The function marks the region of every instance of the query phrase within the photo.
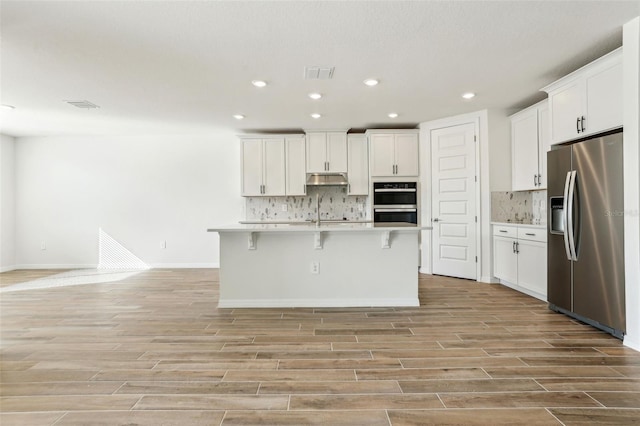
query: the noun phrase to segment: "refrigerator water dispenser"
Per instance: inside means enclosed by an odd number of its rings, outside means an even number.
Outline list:
[[[550,197],[549,200],[549,232],[553,234],[564,234],[565,226],[564,201],[564,197],[560,196]]]

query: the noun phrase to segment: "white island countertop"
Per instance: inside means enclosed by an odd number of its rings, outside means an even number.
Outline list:
[[[339,222],[321,222],[319,227],[315,223],[305,222],[259,223],[242,223],[207,229],[208,232],[332,232],[371,231],[384,232],[399,231],[406,232],[426,230],[431,230],[432,226],[418,226],[401,222],[395,223],[384,223],[337,221]]]

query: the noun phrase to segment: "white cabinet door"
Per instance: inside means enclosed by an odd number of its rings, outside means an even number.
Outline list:
[[[552,111],[551,128],[551,133],[552,143],[556,144],[570,140],[579,137],[580,124],[579,119],[584,113],[583,106],[584,80],[576,78],[555,90],[549,93],[550,110]]]
[[[541,295],[546,299],[547,291],[547,244],[542,242],[525,240],[520,239],[518,242],[517,254],[518,262],[517,269],[518,285]]]
[[[285,143],[284,138],[278,138],[276,139],[263,139],[263,164],[264,170],[263,191],[263,195],[286,195]]]
[[[547,153],[550,149],[551,144],[550,125],[550,121],[548,104],[546,102],[538,108],[538,166],[540,178],[538,189],[547,189]]]
[[[418,134],[395,134],[395,152],[396,176],[419,176],[419,158],[418,151],[419,147],[418,138]]]
[[[326,163],[327,153],[326,132],[308,132],[306,135],[306,166],[308,173],[322,173],[327,171]]]
[[[304,136],[297,136],[293,137],[285,137],[286,147],[286,195],[306,195],[306,182],[305,155],[306,149]]]
[[[348,178],[349,182],[348,191],[348,195],[369,195],[369,171],[368,167],[369,163],[367,139],[365,135],[348,135]]]
[[[623,78],[622,47],[612,52],[542,89],[549,94],[551,133],[551,143],[556,144],[602,132],[622,126],[623,122],[622,106],[623,102],[623,91],[622,82]]]
[[[326,137],[326,159],[329,172],[347,172],[347,136],[345,132],[327,132]]]
[[[241,139],[242,159],[242,196],[259,196],[261,193],[263,178],[262,153],[262,139]]]
[[[538,110],[535,106],[534,108],[527,109],[520,113],[511,117],[512,164],[512,190],[516,191],[523,190],[531,190],[538,189],[537,185],[538,173]]]
[[[393,134],[372,134],[370,137],[370,152],[371,176],[394,176],[395,154],[395,143]]]
[[[500,279],[513,284],[518,284],[518,262],[517,255],[515,252],[515,247],[516,239],[495,236],[493,237],[494,255],[494,276]]]
[[[585,135],[597,133],[621,126],[623,122],[623,71],[621,62],[615,62],[604,68],[593,73],[586,78],[586,100]]]

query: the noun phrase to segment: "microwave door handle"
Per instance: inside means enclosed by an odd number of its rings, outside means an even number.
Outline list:
[[[383,213],[408,212],[413,213],[413,212],[417,212],[417,208],[377,208],[379,209],[374,209],[374,212]]]
[[[575,240],[573,217],[574,206],[575,186],[576,179],[577,175],[577,171],[571,171],[571,179],[569,187],[569,192],[568,207],[567,216],[568,220],[566,228],[566,231],[568,235],[568,239],[571,258],[570,260],[577,261],[577,254]]]
[[[569,244],[568,225],[568,208],[569,192],[569,188],[571,180],[572,171],[568,171],[566,176],[564,189],[563,204],[563,214],[564,226],[563,235],[565,250],[566,255],[568,260],[572,260],[572,255]]]

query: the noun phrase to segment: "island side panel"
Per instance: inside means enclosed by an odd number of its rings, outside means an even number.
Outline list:
[[[343,307],[366,306],[418,306],[418,232],[390,232],[390,248],[382,248],[382,231],[365,232],[322,232],[322,249],[314,249],[314,232],[254,232],[255,249],[248,250],[249,232],[220,232],[220,294],[219,307]],[[311,274],[311,262],[319,262],[319,274]]]

